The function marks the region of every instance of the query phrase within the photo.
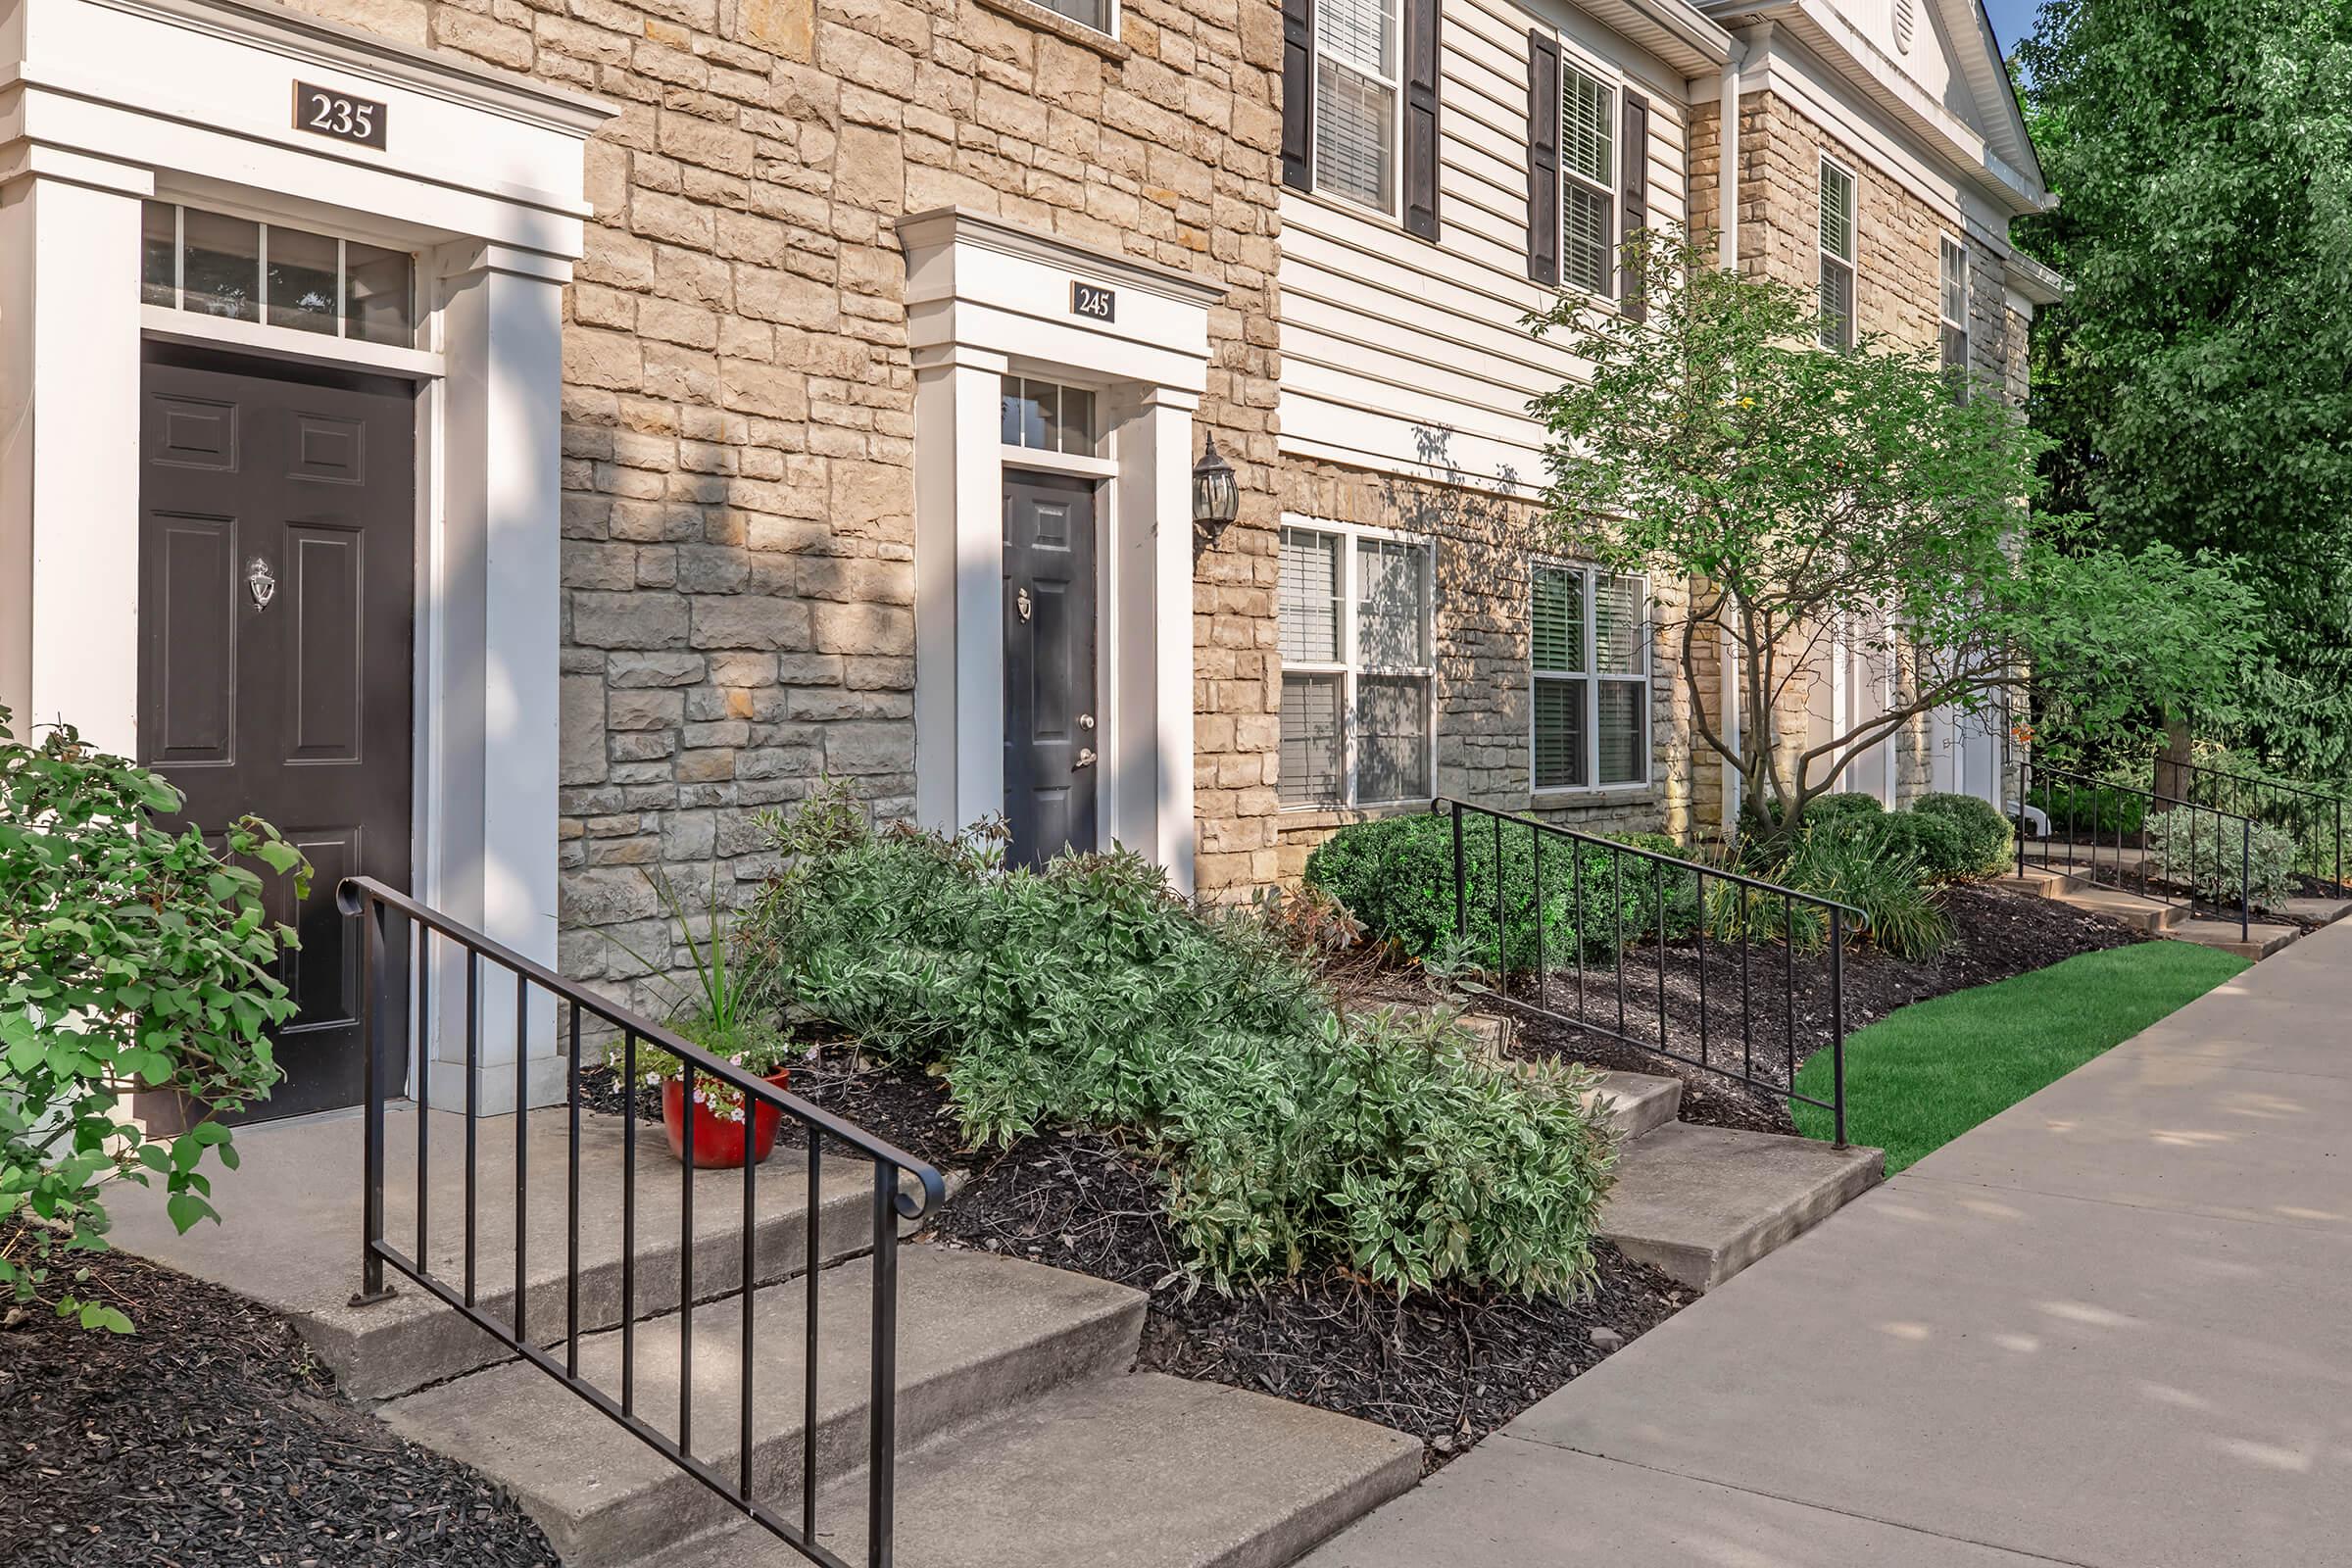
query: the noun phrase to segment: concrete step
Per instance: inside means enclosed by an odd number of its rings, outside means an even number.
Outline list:
[[[1150,1372],[1069,1385],[992,1421],[901,1454],[897,1469],[896,1562],[904,1568],[1281,1568],[1349,1523],[1416,1484],[1421,1444],[1388,1428],[1243,1391]],[[805,1568],[808,1560],[753,1523],[741,1522],[649,1558],[645,1568]],[[852,1475],[822,1494],[817,1515],[818,1541],[852,1562],[863,1561],[866,1482]]]
[[[623,1431],[536,1366],[512,1361],[393,1401],[379,1412],[400,1434],[475,1466],[517,1496],[569,1566],[627,1563],[732,1516],[723,1501],[667,1457]],[[901,1447],[1075,1378],[1124,1370],[1133,1364],[1146,1307],[1144,1293],[1076,1274],[980,1252],[913,1244],[901,1248],[897,1416]],[[805,1431],[806,1280],[755,1292],[756,1380],[752,1401],[755,1494],[771,1507],[798,1508],[804,1443],[814,1439],[820,1479],[839,1476],[865,1463],[870,1334],[870,1258],[859,1258],[819,1275],[817,1428]],[[692,1454],[732,1478],[740,1457],[740,1298],[699,1306],[692,1315]],[[681,1378],[680,1317],[640,1321],[634,1332],[634,1410],[672,1442],[677,1439]],[[621,1335],[612,1331],[582,1339],[581,1377],[617,1401],[621,1394]]]
[[[2053,895],[2058,901],[2107,917],[2148,934],[2159,935],[2169,932],[2188,918],[2188,910],[2181,905],[2170,904],[2120,889],[2086,886]]]
[[[1621,1071],[1606,1071],[1595,1074],[1595,1086],[1586,1094],[1586,1102],[1606,1101],[1610,1106],[1612,1119],[1621,1140],[1633,1140],[1678,1118],[1683,1090],[1681,1079]]]
[[[2319,897],[2309,898],[2292,898],[2284,901],[2283,911],[2299,918],[2314,921],[2322,925],[2330,924],[2352,911],[2352,900]]]
[[[510,1351],[424,1291],[390,1272],[397,1293],[388,1300],[353,1307],[362,1229],[362,1123],[355,1112],[238,1128],[239,1169],[214,1172],[215,1200],[226,1221],[178,1235],[154,1197],[133,1193],[115,1203],[114,1246],[213,1281],[289,1315],[349,1397],[365,1402],[393,1396],[508,1357]],[[543,1108],[526,1118],[525,1328],[543,1346],[564,1333],[568,1142],[567,1112]],[[624,1128],[619,1118],[589,1113],[580,1118],[580,1321],[590,1329],[619,1321]],[[514,1117],[485,1117],[476,1127],[475,1226],[476,1303],[497,1320],[512,1321],[516,1233]],[[639,1124],[634,1304],[639,1314],[674,1308],[678,1297],[680,1167],[657,1124]],[[463,1117],[434,1111],[428,1128],[427,1252],[435,1276],[454,1285],[463,1280],[466,1201]],[[757,1176],[760,1276],[779,1280],[802,1272],[807,1252],[806,1154],[782,1148]],[[698,1294],[733,1289],[741,1255],[741,1171],[696,1172],[695,1274]],[[837,1260],[870,1246],[871,1166],[828,1159],[821,1172],[820,1259]],[[416,1255],[416,1110],[404,1102],[386,1111],[385,1237],[401,1251]]]
[[[2300,926],[2255,922],[2242,931],[2237,920],[2199,918],[2184,921],[2165,933],[2169,938],[2200,944],[2253,961],[2266,957],[2300,939],[2304,933]]]
[[[2069,872],[2053,867],[2044,867],[2029,863],[2026,871],[1993,879],[1992,885],[2024,892],[2037,897],[2054,898],[2062,894],[2089,886],[2089,878],[2085,875]]]
[[[1823,1142],[1782,1135],[1674,1123],[1624,1145],[1616,1169],[1616,1181],[1603,1204],[1598,1232],[1626,1254],[1700,1291],[1710,1289],[1805,1231],[1879,1182],[1883,1175],[1883,1152],[1859,1147],[1839,1151]]]

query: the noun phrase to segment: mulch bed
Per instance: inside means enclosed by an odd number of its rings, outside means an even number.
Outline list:
[[[1579,1061],[1595,1067],[1677,1077],[1685,1084],[1681,1119],[1698,1124],[1792,1134],[1795,1126],[1780,1094],[1791,1076],[1782,950],[1755,949],[1743,1007],[1739,949],[1711,941],[1706,949],[1707,1059],[1725,1069],[1748,1074],[1769,1087],[1762,1090],[1570,1022],[1510,1008],[1517,1052]],[[2010,978],[2080,955],[2132,944],[2145,938],[2123,923],[2019,890],[1984,885],[1954,885],[1938,895],[1952,931],[1942,951],[1931,960],[1905,960],[1872,947],[1849,948],[1842,966],[1844,1023],[1849,1033],[1912,1003]],[[1700,1056],[1698,952],[1687,942],[1666,949],[1666,1042],[1680,1056]],[[1832,1027],[1828,956],[1814,954],[1794,960],[1796,1066],[1828,1043]],[[1654,947],[1628,953],[1626,1032],[1642,1041],[1657,1041],[1658,954]],[[1605,969],[1586,973],[1586,1017],[1605,1029],[1617,1027],[1615,978]],[[1548,989],[1552,1008],[1575,1012],[1574,975],[1555,974]],[[1532,987],[1517,985],[1511,995],[1522,1002],[1538,1000]]]
[[[943,1084],[926,1076],[864,1063],[838,1043],[793,1067],[793,1092],[962,1179],[927,1233],[945,1245],[991,1250],[1125,1284],[1150,1294],[1141,1367],[1259,1392],[1378,1422],[1420,1438],[1433,1469],[1686,1304],[1692,1293],[1600,1244],[1596,1290],[1584,1301],[1531,1300],[1491,1293],[1419,1297],[1408,1300],[1335,1273],[1223,1295],[1187,1275],[1164,1215],[1159,1175],[1148,1158],[1105,1132],[1066,1129],[1031,1136],[1007,1150],[973,1150],[964,1144]],[[600,1068],[581,1073],[588,1104],[616,1111],[624,1101],[613,1075]],[[639,1093],[639,1114],[659,1117],[655,1097]]]
[[[91,1257],[92,1281],[79,1289],[119,1304],[139,1327],[132,1337],[88,1332],[35,1308],[0,1330],[0,1562],[14,1568],[236,1565],[240,1568],[305,1568],[315,1565],[552,1565],[558,1560],[543,1535],[514,1502],[464,1465],[398,1439],[377,1420],[336,1400],[331,1374],[314,1362],[288,1321],[224,1290],[119,1253]]]

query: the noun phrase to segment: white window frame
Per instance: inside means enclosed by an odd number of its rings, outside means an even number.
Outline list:
[[[1623,169],[1627,150],[1622,146],[1624,80],[1588,60],[1571,53],[1564,37],[1561,41],[1559,125],[1559,232],[1560,287],[1602,300],[1615,299],[1614,283],[1622,216]],[[1568,122],[1567,99],[1572,76],[1582,76],[1603,90],[1609,98],[1604,118],[1610,148],[1607,182],[1596,181],[1571,167],[1567,152]],[[1570,191],[1578,186],[1604,196],[1604,231],[1601,282],[1596,289],[1571,279]]]
[[[1969,318],[1973,278],[1973,262],[1964,237],[1944,232],[1939,238],[1938,307],[1940,328],[1957,334],[1960,351],[1957,363],[1947,362],[1944,367],[1947,372],[1957,370],[1955,391],[1961,398],[1968,394],[1973,344]],[[1958,318],[1945,312],[1943,265],[1947,257],[1957,257]],[[1939,351],[1943,344],[1939,333]]]
[[[1837,343],[1822,341],[1821,347],[1850,351],[1858,340],[1859,281],[1859,177],[1856,172],[1825,153],[1818,159],[1815,225],[1817,260],[1816,308],[1820,302],[1820,286],[1832,266],[1843,267],[1847,281],[1847,307]],[[1821,244],[1820,215],[1828,194],[1826,174],[1834,171],[1847,182],[1843,223],[1853,254],[1841,257]]]
[[[1402,228],[1401,177],[1403,95],[1403,0],[1396,0],[1383,25],[1389,30],[1384,42],[1392,60],[1394,74],[1385,77],[1325,47],[1325,29],[1321,24],[1320,0],[1308,0],[1314,10],[1312,31],[1314,79],[1309,88],[1313,98],[1308,147],[1309,186],[1317,195],[1347,203],[1349,208]],[[1375,206],[1350,193],[1327,187],[1322,180],[1319,156],[1320,132],[1323,117],[1320,89],[1322,67],[1327,59],[1336,69],[1389,91],[1392,107],[1388,126],[1386,205]]]
[[[1332,661],[1280,660],[1284,683],[1292,675],[1338,675],[1340,683],[1342,799],[1279,803],[1281,811],[1324,811],[1397,805],[1421,801],[1422,795],[1371,801],[1359,799],[1359,725],[1356,719],[1359,679],[1366,676],[1419,678],[1425,685],[1423,755],[1424,778],[1434,796],[1437,773],[1436,739],[1437,733],[1435,560],[1438,546],[1432,535],[1286,514],[1280,523],[1281,532],[1298,531],[1335,536],[1341,540],[1340,659]],[[1357,564],[1360,541],[1396,543],[1420,549],[1423,662],[1419,665],[1367,665],[1361,662],[1358,636],[1360,586]],[[1277,583],[1278,650],[1281,600]]]
[[[1652,602],[1652,581],[1647,573],[1612,571],[1592,564],[1561,558],[1536,558],[1531,561],[1524,601],[1528,610],[1529,716],[1526,734],[1530,792],[1533,798],[1577,797],[1650,790],[1656,785],[1654,688],[1655,618]],[[1542,682],[1576,683],[1587,687],[1585,784],[1538,784],[1536,773],[1537,686]],[[1534,638],[1535,598],[1538,574],[1550,571],[1579,573],[1582,578],[1582,670],[1577,672],[1540,671],[1536,669]],[[1639,674],[1605,674],[1598,669],[1597,649],[1596,581],[1602,576],[1626,578],[1638,583],[1642,616],[1641,666]],[[1642,730],[1637,754],[1641,760],[1642,778],[1634,781],[1600,783],[1600,734],[1598,687],[1604,683],[1642,686]]]

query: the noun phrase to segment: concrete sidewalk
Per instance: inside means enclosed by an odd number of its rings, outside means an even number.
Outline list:
[[[1546,1399],[1462,1459],[1305,1560],[1309,1568],[1511,1568],[1591,1563],[1754,1568],[1973,1568],[2049,1562],[2127,1568],[2352,1564],[2352,924],[2337,923],[2303,941],[1937,1152]]]

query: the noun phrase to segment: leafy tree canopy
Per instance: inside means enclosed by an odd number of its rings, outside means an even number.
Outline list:
[[[1659,240],[1641,250],[1650,308],[1640,322],[1563,303],[1531,324],[1562,340],[1591,369],[1533,403],[1548,431],[1548,546],[1616,568],[1690,580],[1688,606],[1661,612],[1661,632],[1675,648],[1699,742],[1736,765],[1746,801],[1790,826],[1850,761],[1935,708],[1983,710],[2027,679],[2062,700],[2086,727],[2122,726],[2147,710],[2185,704],[2220,712],[2256,643],[2250,594],[2221,565],[2155,543],[2133,550],[2076,536],[2062,519],[2028,515],[2044,440],[1989,391],[1962,397],[1932,355],[1872,336],[1848,354],[1817,349],[1812,297],[1788,285],[1720,270],[1704,251]],[[1819,728],[1787,723],[1838,646],[1890,676],[1891,696],[1881,714]],[[1740,723],[1725,721],[1716,648],[1738,654]]]
[[[2102,539],[2126,552],[2155,543],[2240,557],[2244,580],[2261,591],[2271,657],[2258,672],[2241,731],[2278,765],[2324,777],[2352,774],[2352,7],[2325,0],[2050,0],[2019,57],[2033,128],[2059,209],[2018,226],[2019,240],[2071,276],[2074,294],[2035,323],[2034,421],[2058,441],[2046,465],[2059,505],[2095,511]],[[2212,713],[2192,710],[2201,728],[2228,730]]]

